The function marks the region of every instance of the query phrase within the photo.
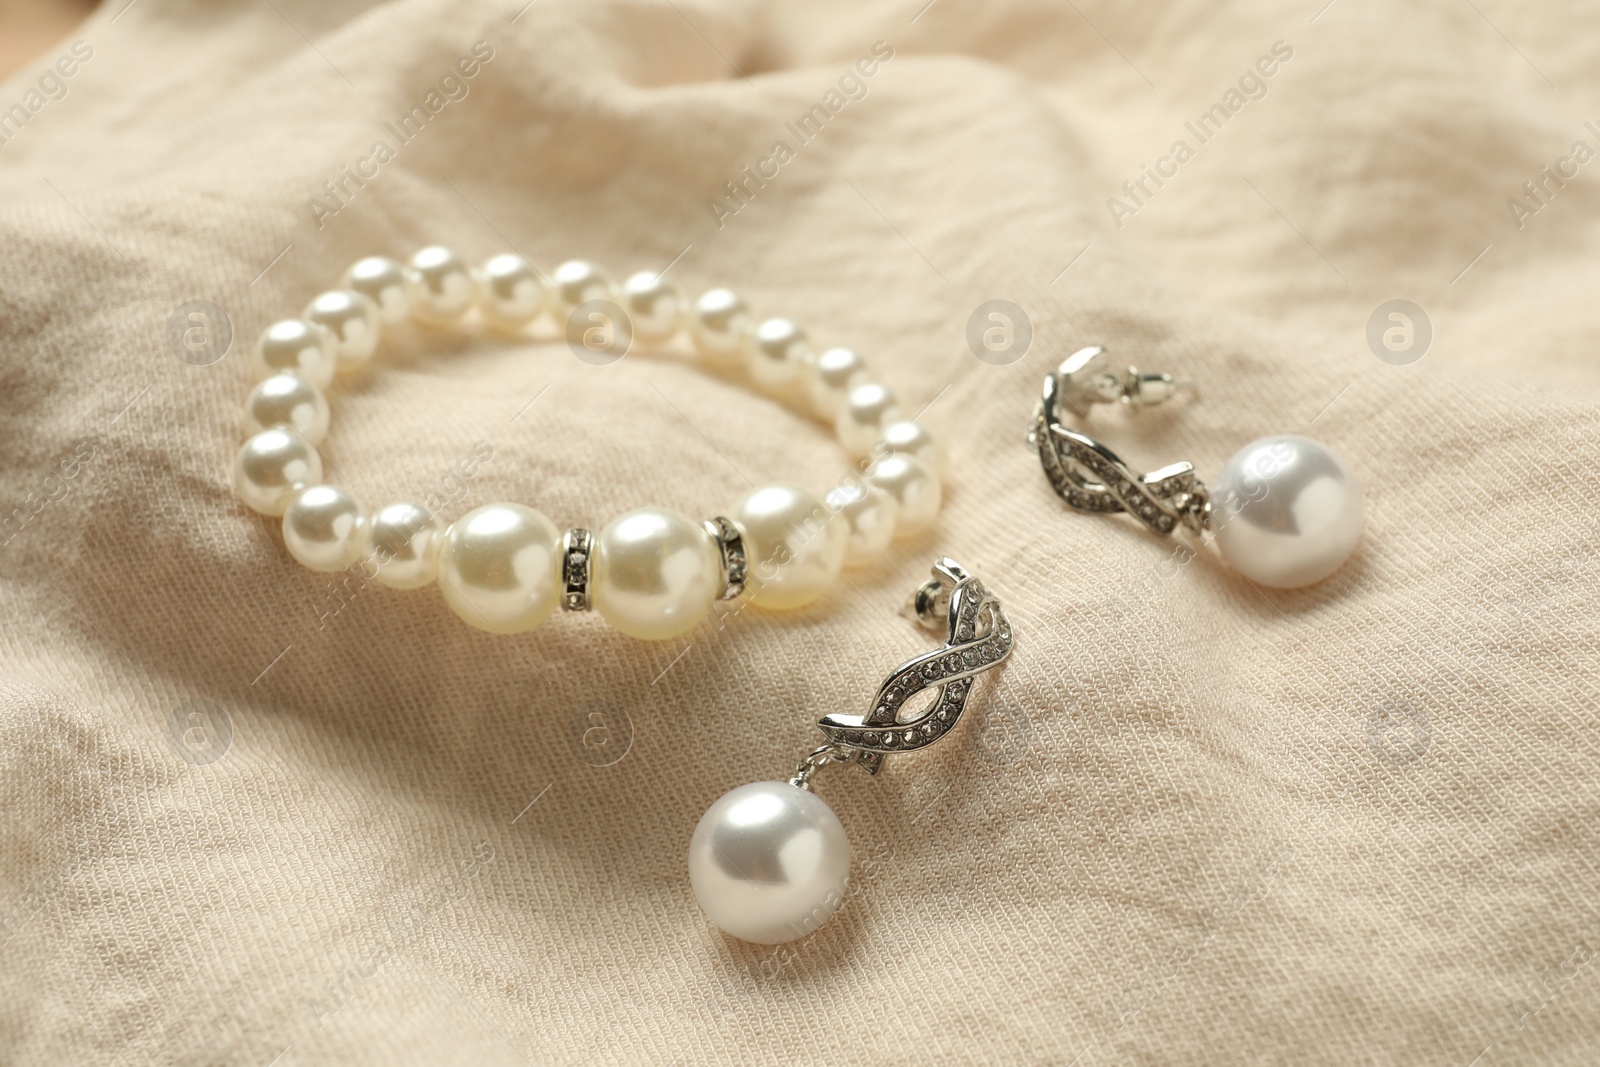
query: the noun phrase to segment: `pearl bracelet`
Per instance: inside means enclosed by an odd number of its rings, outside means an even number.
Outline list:
[[[397,589],[419,588],[437,579],[446,603],[469,624],[489,632],[512,633],[535,627],[556,610],[596,610],[619,631],[643,639],[666,639],[686,633],[706,617],[715,601],[748,592],[752,603],[767,609],[799,608],[819,598],[842,568],[880,557],[892,538],[916,534],[932,524],[942,500],[943,444],[916,423],[900,420],[895,394],[871,378],[865,358],[845,347],[814,352],[800,326],[779,317],[756,324],[743,298],[725,288],[712,289],[691,305],[657,273],[638,272],[617,288],[601,268],[584,260],[563,263],[548,279],[520,254],[497,254],[475,272],[450,249],[434,246],[418,251],[406,265],[385,257],[362,258],[345,272],[340,287],[313,298],[301,316],[266,328],[253,353],[255,385],[244,408],[246,440],[235,462],[235,487],[246,507],[280,517],[288,553],[311,570],[331,573],[359,566],[364,577]],[[841,445],[865,467],[822,495],[785,483],[754,489],[735,502],[728,514],[699,523],[676,511],[654,508],[630,511],[593,534],[581,527],[563,533],[539,511],[514,503],[485,504],[450,524],[416,503],[393,503],[369,514],[347,490],[324,483],[320,444],[329,426],[329,406],[323,392],[336,375],[371,362],[383,329],[413,319],[433,327],[461,323],[474,308],[487,326],[516,337],[546,314],[576,339],[599,308],[621,343],[663,348],[683,332],[699,361],[720,371],[743,367],[757,387],[833,423]]]

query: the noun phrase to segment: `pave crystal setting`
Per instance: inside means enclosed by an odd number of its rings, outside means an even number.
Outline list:
[[[1013,649],[1013,632],[997,598],[989,594],[982,584],[949,558],[941,558],[934,568],[938,596],[930,596],[926,585],[912,601],[924,622],[941,606],[947,614],[947,641],[945,646],[910,660],[890,674],[880,688],[869,711],[862,715],[828,715],[818,725],[830,743],[861,751],[856,760],[876,775],[884,754],[915,751],[945,736],[956,724],[973,690],[973,677],[1000,664]],[[932,689],[933,696],[925,710],[902,720],[904,705]]]
[[[563,549],[562,575],[564,586],[562,605],[566,611],[588,611],[591,606],[591,600],[588,592],[592,562],[593,536],[589,530],[581,528],[573,528],[564,535],[562,543]]]
[[[1209,514],[1209,493],[1188,462],[1179,462],[1142,475],[1133,469],[1108,446],[1061,423],[1061,406],[1075,409],[1105,399],[1105,350],[1091,347],[1074,355],[1055,373],[1047,376],[1028,439],[1036,447],[1044,473],[1058,496],[1074,509],[1094,513],[1127,512],[1161,535],[1170,535],[1180,522],[1198,534],[1206,527]],[[1130,367],[1129,376],[1136,383],[1143,379]]]
[[[748,563],[742,534],[736,524],[725,516],[718,516],[704,521],[704,526],[709,536],[716,542],[720,553],[724,578],[723,590],[719,598],[724,601],[736,599],[743,593],[747,582]]]

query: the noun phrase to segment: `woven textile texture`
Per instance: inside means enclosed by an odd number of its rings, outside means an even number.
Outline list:
[[[0,606],[0,1062],[20,1064],[1026,1063],[1591,1064],[1600,1045],[1596,526],[1600,23],[1564,4],[1323,1],[725,3],[705,0],[328,3],[113,0],[70,39],[0,85]],[[733,610],[676,642],[641,643],[572,613],[512,638],[469,629],[437,595],[334,582],[293,563],[274,523],[243,509],[230,486],[253,340],[370,253],[401,255],[439,241],[476,260],[513,247],[543,266],[585,256],[623,273],[664,267],[688,291],[735,284],[755,308],[867,353],[952,452],[940,522],[798,613]],[[652,504],[713,516],[754,483],[832,484],[848,463],[820,423],[668,353],[593,365],[558,341],[405,328],[332,392],[331,476],[370,505],[433,496],[448,520],[495,499],[530,502],[566,528]],[[776,949],[730,941],[704,919],[687,886],[685,848],[700,812],[734,785],[789,775],[826,711],[862,709],[886,672],[934,642],[896,612],[938,554],[955,556],[1006,601],[1018,647],[948,740],[873,777],[836,767],[817,781],[852,837],[856,872],[844,911],[814,936]],[[1343,454],[1364,481],[1368,524],[1358,555],[1332,579],[1298,593],[1264,590],[1130,521],[1069,513],[1051,493],[1023,436],[1044,373],[1084,343],[1199,384],[1199,396],[1135,415],[1102,409],[1096,428],[1141,470],[1188,458],[1205,477],[1255,436],[1308,433]]]

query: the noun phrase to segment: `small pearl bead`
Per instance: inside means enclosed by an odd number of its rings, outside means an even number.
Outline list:
[[[836,434],[842,446],[853,455],[860,457],[868,455],[874,443],[880,439],[886,425],[898,420],[898,402],[892,391],[879,383],[865,382],[852,386],[835,420]]]
[[[682,326],[685,311],[683,298],[675,285],[653,272],[639,272],[629,277],[623,285],[621,302],[632,323],[633,335],[643,342],[651,344],[660,344],[670,339]]]
[[[514,330],[525,326],[542,312],[546,303],[545,287],[536,268],[526,258],[514,253],[503,253],[487,260],[479,274],[479,306],[487,322],[502,329]]]
[[[603,528],[595,541],[590,588],[595,609],[615,628],[631,637],[660,641],[686,633],[704,619],[722,589],[721,553],[701,524],[673,510],[639,509],[623,515]]]
[[[327,387],[334,378],[338,359],[333,339],[327,331],[312,323],[301,319],[289,319],[272,324],[263,332],[254,351],[253,368],[256,378],[261,379],[283,373],[293,374],[321,388]]]
[[[726,368],[743,363],[754,344],[754,322],[742,297],[727,288],[709,290],[696,301],[690,320],[690,332],[697,352],[702,361],[711,366]]]
[[[404,322],[410,314],[409,297],[404,266],[392,258],[380,256],[370,256],[357,261],[345,271],[340,284],[341,288],[357,292],[369,298],[378,308],[380,320],[384,325],[396,325]]]
[[[785,782],[760,782],[736,788],[714,802],[694,829],[688,856],[690,883],[697,900],[708,918],[729,935],[757,944],[779,944],[810,934],[833,915],[843,903],[851,867],[851,848],[841,821],[821,797]]]
[[[432,582],[437,577],[439,552],[445,527],[439,518],[422,507],[411,503],[396,503],[387,506],[372,515],[369,521],[369,535],[377,582],[398,589],[414,589]]]
[[[829,508],[839,513],[847,524],[849,535],[845,563],[850,567],[874,561],[883,555],[894,536],[898,504],[892,496],[875,486],[853,478],[829,491],[824,499]]]
[[[327,330],[334,339],[340,368],[367,363],[376,351],[379,339],[379,315],[377,305],[367,297],[354,291],[341,289],[324,292],[310,302],[302,315],[305,319]]]
[[[263,430],[245,442],[237,456],[235,466],[235,484],[238,495],[246,506],[264,515],[282,516],[291,498],[306,486],[320,481],[322,476],[321,457],[313,445],[295,431],[285,428]]]
[[[329,408],[321,390],[309,382],[290,374],[279,374],[261,381],[252,389],[245,406],[243,425],[246,434],[253,435],[263,430],[285,426],[293,429],[314,445],[322,442],[329,424]]]
[[[928,528],[936,518],[942,499],[940,480],[918,460],[909,455],[894,453],[874,461],[864,475],[866,481],[894,498],[898,505],[895,537],[911,536]]]
[[[772,392],[785,392],[802,382],[810,352],[805,331],[790,319],[774,318],[763,322],[757,327],[754,345],[748,357],[748,364],[751,376],[758,386]]]
[[[809,604],[821,597],[841,571],[849,537],[848,524],[809,489],[791,485],[776,485],[755,489],[736,502],[729,514],[742,530],[750,571],[749,595],[753,604],[770,609],[793,609]]]
[[[460,319],[472,306],[477,296],[477,286],[465,261],[456,252],[441,246],[430,246],[417,251],[410,260],[406,271],[407,287],[413,318],[430,324],[445,325]]]
[[[368,546],[368,529],[366,516],[359,503],[345,490],[329,485],[317,485],[304,490],[293,497],[283,515],[283,534],[286,547],[294,558],[309,569],[320,572],[336,572],[351,566],[366,553]]]
[[[819,416],[830,421],[835,419],[850,389],[864,380],[869,369],[867,359],[849,348],[831,348],[821,353],[810,363],[807,381],[807,390],[814,409]]]
[[[908,454],[918,459],[931,472],[941,478],[946,471],[946,451],[943,441],[918,423],[900,420],[884,427],[882,439],[874,448],[873,454],[879,456],[894,453]]]
[[[554,308],[559,321],[564,327],[576,308],[589,301],[612,299],[614,295],[611,278],[603,268],[589,261],[573,260],[562,263],[552,275]]]
[[[1213,491],[1213,518],[1218,546],[1230,564],[1255,583],[1277,588],[1297,588],[1315,583],[1337,572],[1355,550],[1364,526],[1364,501],[1358,478],[1337,454],[1315,440],[1297,436],[1279,436],[1260,439],[1240,450],[1226,463]]]
[[[445,601],[463,620],[480,629],[500,633],[520,632],[538,625],[554,611],[560,602],[561,536],[554,524],[540,512],[518,504],[498,503],[476,508],[448,528],[439,555],[439,582]]]

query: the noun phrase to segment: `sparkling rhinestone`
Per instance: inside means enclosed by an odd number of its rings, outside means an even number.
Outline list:
[[[917,739],[917,731],[914,729],[907,729],[903,735],[904,741],[908,744],[914,743]]]

